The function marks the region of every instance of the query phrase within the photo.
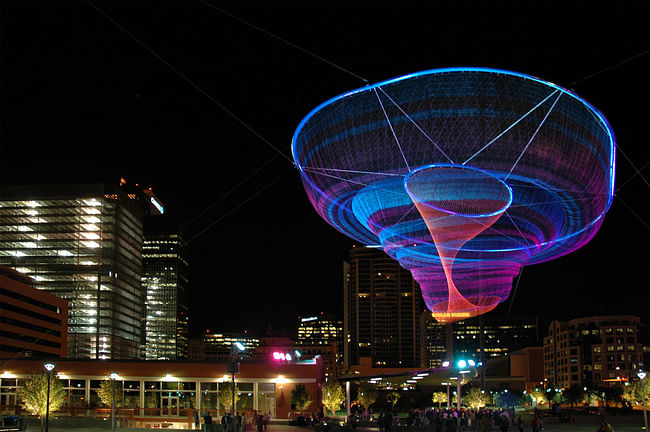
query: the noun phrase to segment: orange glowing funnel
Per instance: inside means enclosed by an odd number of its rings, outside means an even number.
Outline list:
[[[448,286],[448,300],[436,304],[432,311],[435,318],[441,322],[451,322],[479,315],[492,309],[500,302],[498,297],[464,296],[454,282],[453,272],[454,260],[464,245],[487,229],[499,219],[512,202],[512,189],[504,182],[486,171],[460,165],[430,165],[415,169],[405,177],[406,190],[425,222],[438,252]]]

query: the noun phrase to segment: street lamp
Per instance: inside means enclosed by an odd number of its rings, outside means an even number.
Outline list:
[[[50,399],[51,377],[51,372],[55,367],[55,363],[49,362],[44,364],[44,368],[48,371],[47,391],[46,410],[45,432],[48,432],[49,428],[49,411]]]
[[[235,341],[231,346],[231,358],[230,367],[232,374],[232,421],[234,421],[236,413],[235,410],[235,375],[237,371],[239,363],[236,360],[236,356],[238,352],[245,351],[245,347],[241,342]]]
[[[116,424],[115,412],[116,398],[116,382],[120,375],[116,372],[112,372],[109,376],[112,381],[112,410],[111,414],[112,418],[112,432],[115,432]]]
[[[456,366],[458,370],[457,381],[457,430],[461,432],[461,387],[462,375],[472,372],[466,367],[475,367],[476,365],[475,361],[471,359],[467,360],[461,359],[457,361]]]
[[[643,400],[644,427],[644,428],[647,432],[648,428],[648,421],[646,408],[647,402],[647,398],[643,392],[644,397]],[[637,375],[639,378],[641,382],[641,386],[643,386],[644,382],[645,378],[646,380],[647,374],[645,370],[639,369],[637,373]]]

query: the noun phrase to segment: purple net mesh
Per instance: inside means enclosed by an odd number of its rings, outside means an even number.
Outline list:
[[[543,262],[567,254],[588,242],[597,232],[612,201],[615,159],[613,134],[606,120],[597,110],[571,92],[537,78],[508,71],[477,68],[453,68],[421,72],[352,91],[321,104],[302,120],[293,137],[293,155],[310,201],[318,213],[337,230],[366,245],[378,246],[412,273],[421,286],[424,301],[439,321],[450,322],[487,312],[508,297],[513,279],[524,265]]]

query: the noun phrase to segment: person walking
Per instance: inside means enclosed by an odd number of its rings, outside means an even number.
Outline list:
[[[247,420],[245,412],[242,412],[241,415],[241,421],[240,432],[246,432],[247,424]]]

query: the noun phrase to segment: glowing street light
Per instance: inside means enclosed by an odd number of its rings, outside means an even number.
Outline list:
[[[46,412],[45,432],[48,432],[49,428],[49,411],[50,399],[51,377],[52,371],[55,367],[55,363],[49,362],[44,364],[44,368],[47,370],[48,374],[47,389]]]
[[[646,406],[647,404],[647,395],[646,397],[644,393],[643,405],[644,423],[644,430],[648,431],[648,422]],[[641,384],[643,385],[645,378],[646,380],[647,374],[645,370],[639,369],[637,373],[638,378],[641,380]]]
[[[231,363],[230,363],[232,375],[232,421],[234,421],[236,412],[235,409],[235,375],[237,371],[237,367],[238,363],[236,360],[236,356],[238,352],[245,351],[246,347],[240,342],[236,341],[231,346]]]
[[[120,375],[116,372],[112,372],[108,375],[112,381],[112,408],[111,412],[112,422],[112,432],[115,432],[116,424],[115,412],[116,398],[116,382]]]

